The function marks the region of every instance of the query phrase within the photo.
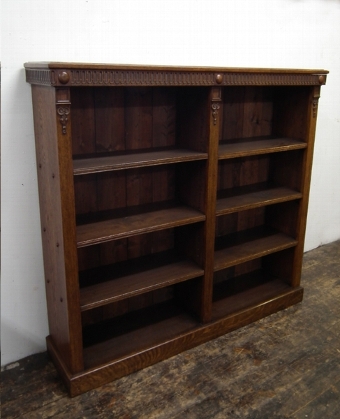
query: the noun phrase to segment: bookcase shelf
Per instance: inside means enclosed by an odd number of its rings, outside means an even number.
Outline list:
[[[248,261],[295,246],[298,242],[285,234],[275,231],[260,231],[257,229],[253,229],[250,231],[242,232],[224,237],[215,247],[214,264],[214,270],[216,271]],[[221,242],[227,245],[221,245]]]
[[[296,140],[289,138],[266,138],[256,137],[254,138],[248,138],[228,141],[226,142],[221,142],[219,149],[219,159],[224,159],[247,156],[271,153],[300,149],[306,148],[306,143],[302,141]]]
[[[77,246],[81,247],[119,239],[150,232],[198,222],[204,221],[205,216],[197,211],[188,207],[177,207],[128,216],[123,218],[114,219],[87,224],[82,224],[77,227]]]
[[[42,236],[49,328],[47,348],[72,397],[162,360],[301,301],[303,294],[300,281],[318,102],[321,85],[326,83],[327,70],[253,69],[100,65],[69,63],[25,63],[26,79],[32,86],[32,92]]]
[[[76,159],[73,161],[74,175],[81,175],[93,173],[99,173],[107,171],[120,170],[166,164],[200,160],[207,160],[207,153],[200,153],[189,150],[181,149],[172,149],[170,150],[166,150],[125,154],[97,157],[91,157],[80,159]]]
[[[289,188],[282,186],[269,186],[263,183],[254,185],[236,188],[227,192],[231,192],[235,195],[218,198],[216,204],[216,216],[241,211],[245,209],[249,209],[298,199],[302,197],[301,193]],[[226,190],[223,195],[227,195]]]
[[[109,304],[113,302],[129,298],[136,295],[145,293],[160,288],[191,279],[196,277],[203,276],[204,271],[191,261],[187,260],[183,260],[159,267],[109,280],[85,287],[80,290],[80,305],[82,311],[89,310],[96,307]],[[111,266],[112,276],[114,276],[114,266]],[[97,272],[92,274],[98,276]]]

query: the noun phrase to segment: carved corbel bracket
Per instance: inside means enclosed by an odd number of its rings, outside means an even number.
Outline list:
[[[215,126],[217,122],[217,118],[220,107],[220,104],[216,103],[212,103],[211,107],[212,109],[213,123]]]
[[[221,89],[219,88],[214,88],[212,89],[211,106],[213,120],[213,124],[216,125],[219,112],[219,111],[221,107],[220,102],[221,104]]]
[[[59,120],[62,126],[62,132],[65,136],[67,134],[67,130],[68,116],[70,113],[70,106],[65,104],[61,105],[57,105],[57,113],[59,117]]]

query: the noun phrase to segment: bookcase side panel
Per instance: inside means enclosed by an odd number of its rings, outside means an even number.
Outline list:
[[[297,236],[298,244],[296,249],[292,279],[292,285],[297,287],[300,283],[300,279],[302,267],[302,263],[304,248],[304,244],[308,209],[309,197],[311,178],[312,166],[314,149],[318,102],[320,95],[320,86],[315,86],[309,89],[308,100],[306,107],[306,127],[305,140],[307,143],[307,148],[304,154],[301,185],[302,198],[297,218]]]
[[[58,146],[58,132],[64,128],[58,120],[56,105],[56,93],[54,88],[36,86],[32,86],[33,105],[39,192],[42,237],[44,261],[46,293],[48,304],[48,313],[50,336],[63,361],[72,372],[78,372],[83,369],[80,327],[80,313],[77,304],[79,300],[79,291],[77,286],[76,265],[76,257],[71,257],[76,251],[70,232],[70,228],[74,222],[72,215],[73,210],[72,206],[68,208],[67,198],[71,191],[65,193],[64,189],[69,171],[64,171],[63,162],[69,158],[66,150],[62,151],[64,144]],[[69,222],[64,221],[68,216]]]

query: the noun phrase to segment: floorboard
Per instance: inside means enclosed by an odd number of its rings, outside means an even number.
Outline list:
[[[304,289],[304,299],[301,303],[167,360],[72,399],[68,395],[46,353],[31,356],[6,367],[1,373],[2,401],[2,418],[41,419],[45,418],[126,419],[288,419],[333,419],[340,417],[340,240],[304,254],[302,282]]]

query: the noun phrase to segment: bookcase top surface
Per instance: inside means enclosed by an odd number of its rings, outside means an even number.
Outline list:
[[[24,63],[24,68],[49,69],[71,69],[75,70],[77,69],[82,70],[86,69],[91,70],[115,70],[156,71],[175,71],[198,72],[220,72],[243,73],[272,73],[311,74],[328,74],[328,71],[323,69],[302,69],[280,68],[257,68],[237,67],[191,66],[159,65],[145,65],[123,64],[96,63],[66,62],[46,62],[42,61],[40,62],[28,62]]]
[[[216,67],[168,66],[140,65],[106,64],[62,62],[28,62],[24,64],[26,71],[26,79],[28,83],[41,85],[58,86],[187,86],[214,86],[271,85],[322,85],[326,83],[327,70],[315,69],[260,68]]]

